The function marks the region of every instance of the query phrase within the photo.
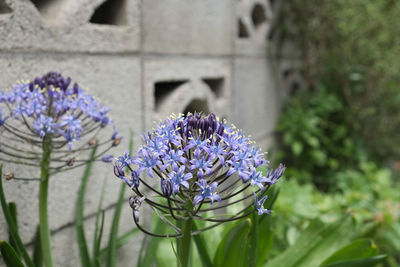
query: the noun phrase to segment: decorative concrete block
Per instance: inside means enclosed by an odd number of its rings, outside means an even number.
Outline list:
[[[235,53],[245,55],[266,55],[269,43],[269,36],[272,30],[274,16],[273,1],[265,0],[238,0],[236,7],[236,30]]]
[[[208,112],[214,112],[221,117],[227,117],[231,112],[229,107],[231,95],[231,69],[229,60],[215,59],[174,59],[146,59],[144,66],[144,96],[146,129],[151,128],[154,120],[164,119],[172,113],[179,113],[199,111]]]
[[[226,0],[215,1],[211,0],[177,1],[179,0],[157,0],[155,1],[143,1],[143,48],[145,52],[166,53],[193,54],[227,55],[233,53],[234,23],[234,1]]]
[[[28,79],[43,75],[50,70],[58,71],[78,82],[83,86],[87,86],[94,96],[98,97],[103,104],[111,108],[110,114],[124,139],[120,146],[109,152],[118,155],[128,149],[129,134],[131,129],[136,138],[134,143],[138,143],[139,135],[143,131],[141,122],[142,114],[142,108],[140,88],[140,61],[134,57],[120,56],[91,56],[56,54],[5,53],[0,55],[0,67],[3,71],[0,76],[0,86],[4,88],[9,86],[18,79]],[[74,217],[75,203],[83,169],[79,168],[53,176],[50,181],[49,196],[49,217],[51,229],[56,229],[72,221]],[[23,182],[10,180],[4,182],[7,200],[16,202],[18,206],[20,230],[23,241],[30,241],[33,237],[37,222],[37,198],[39,185],[37,181]],[[93,213],[97,209],[97,205],[104,179],[108,180],[104,200],[105,205],[116,202],[120,181],[113,174],[112,165],[99,162],[94,165],[87,192],[85,214]],[[23,175],[38,175],[37,171],[27,170],[15,166],[5,165],[5,171],[10,170]],[[0,215],[0,236],[6,236],[6,227],[4,218]],[[108,133],[112,134],[112,128]]]
[[[302,72],[302,61],[298,59],[294,58],[280,58],[276,58],[271,61],[273,65],[274,76],[279,80],[277,85],[279,89],[279,98],[283,101],[289,97],[294,95],[297,91],[304,90],[307,85],[306,81]]]
[[[246,134],[251,134],[254,141],[260,142],[273,136],[274,128],[278,118],[278,114],[280,106],[279,102],[279,92],[277,92],[276,81],[272,71],[272,67],[269,62],[264,59],[244,58],[236,58],[234,66],[235,122],[236,126],[244,130]]]
[[[4,0],[10,10],[9,14],[0,15],[0,33],[1,39],[0,50],[60,51],[89,52],[133,52],[139,50],[140,38],[140,23],[139,0],[74,0],[70,1],[62,0]]]

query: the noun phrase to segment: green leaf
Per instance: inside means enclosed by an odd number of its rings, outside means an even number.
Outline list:
[[[17,213],[17,208],[16,203],[13,202],[9,202],[8,206],[12,217],[15,223],[15,225],[18,226]],[[19,256],[20,256],[20,254],[17,247],[16,243],[12,237],[11,233],[9,231],[9,242],[10,244],[14,249]],[[17,231],[18,231],[18,227],[17,226]]]
[[[383,262],[386,258],[388,256],[384,255],[380,255],[372,257],[358,259],[345,261],[341,262],[334,263],[329,265],[324,265],[324,267],[371,267],[375,266],[379,263]]]
[[[34,264],[36,267],[40,267],[43,266],[43,261],[41,245],[40,237],[40,233],[39,226],[37,226],[37,230],[36,230],[34,246],[33,255],[33,260]]]
[[[208,267],[212,267],[212,262],[208,251],[207,250],[207,246],[202,234],[201,233],[196,235],[195,236],[194,234],[193,239],[195,243],[203,266]],[[194,221],[192,225],[192,227],[194,231],[198,230],[198,228],[195,221]]]
[[[273,242],[274,233],[272,230],[272,216],[268,215],[263,215],[259,221],[260,225],[259,226],[259,237],[258,241],[257,258],[257,266],[262,266],[263,262],[264,263],[268,256],[268,254],[272,246]]]
[[[78,197],[76,207],[76,225],[77,239],[79,250],[80,257],[82,266],[90,266],[92,265],[87,245],[84,228],[84,200],[86,189],[90,175],[93,162],[97,149],[97,145],[95,145],[91,152],[90,156],[89,161],[86,165],[82,179],[80,188],[78,193]]]
[[[111,227],[109,239],[108,250],[107,261],[106,266],[110,267],[114,267],[116,264],[116,251],[117,247],[118,231],[120,218],[121,214],[122,206],[124,198],[124,194],[126,186],[124,183],[121,183],[121,187],[120,189],[119,196],[115,210],[113,219]]]
[[[292,151],[296,156],[300,155],[303,150],[303,144],[297,141],[296,141],[292,143],[291,147]]]
[[[106,183],[107,179],[104,179],[100,197],[96,214],[95,228],[93,242],[93,263],[94,265],[99,267],[100,265],[98,258],[99,256],[102,237],[103,233],[104,225],[104,219],[105,213],[103,209],[102,211],[102,206],[104,195]],[[99,221],[100,223],[100,228],[99,225]]]
[[[354,241],[336,252],[323,262],[322,265],[327,265],[343,261],[352,260],[376,256],[378,255],[378,249],[375,244],[371,240],[367,239],[362,239]]]
[[[294,245],[290,247],[267,263],[265,266],[270,267],[280,266],[291,267],[298,267],[319,266],[324,260],[349,242],[352,238],[354,234],[354,227],[350,218],[343,220],[339,220],[335,223],[326,225],[317,220],[313,221],[300,235],[297,239]]]
[[[232,229],[231,228],[223,238],[217,249],[214,259],[214,266],[218,267],[221,266],[228,266],[232,267],[239,266],[237,267],[246,266],[248,254],[247,251],[250,242],[249,239],[251,223],[249,219],[239,221]]]
[[[19,252],[20,252],[27,266],[31,267],[35,267],[27,251],[26,250],[18,233],[17,226],[15,223],[14,219],[13,219],[5,198],[2,181],[2,165],[0,162],[0,199],[1,205],[6,222],[9,229],[9,231],[13,239],[14,240]]]
[[[250,217],[251,218],[250,239],[250,244],[248,256],[249,256],[248,261],[248,266],[251,267],[256,267],[257,265],[258,248],[259,236],[259,215],[255,212],[254,211]]]
[[[93,262],[94,266],[100,267],[100,260],[102,251],[100,251],[102,237],[103,235],[104,224],[105,212],[103,209],[101,212],[100,226],[98,230],[99,231],[95,231],[94,243],[93,258]],[[96,229],[98,226],[96,221],[96,223]]]
[[[3,257],[4,263],[5,261],[6,266],[11,267],[24,267],[24,266],[19,257],[17,253],[14,249],[10,244],[3,240],[1,241],[0,242],[0,250]]]

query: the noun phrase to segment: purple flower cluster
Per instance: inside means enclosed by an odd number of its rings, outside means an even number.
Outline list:
[[[12,89],[4,92],[0,90],[0,102],[3,106],[0,110],[0,127],[7,123],[7,119],[13,119],[22,122],[27,126],[29,131],[41,138],[48,134],[55,137],[62,137],[70,148],[73,143],[78,140],[88,126],[92,127],[96,125],[101,128],[111,123],[108,113],[109,109],[103,106],[76,83],[71,86],[71,78],[63,78],[60,73],[50,72],[45,75],[30,82],[19,82],[12,87]],[[6,117],[3,113],[8,110]]]
[[[120,137],[108,115],[109,109],[100,104],[94,97],[89,94],[76,83],[72,84],[70,77],[66,78],[55,72],[50,72],[42,77],[29,81],[17,82],[10,90],[0,91],[0,161],[8,163],[34,167],[40,167],[45,143],[50,151],[50,173],[54,174],[84,165],[88,162],[87,151],[92,150],[96,145],[96,152],[92,160],[97,160],[105,162],[112,162],[113,156],[106,154],[114,147],[120,144],[122,138]],[[111,138],[104,140],[97,140],[100,132],[102,136],[110,134]],[[26,180],[32,178],[14,177],[15,180]]]
[[[252,192],[245,196],[242,200],[252,197],[254,192],[264,194],[266,188],[277,182],[286,168],[282,164],[275,171],[269,168],[269,162],[264,159],[264,155],[254,143],[239,130],[233,126],[228,126],[225,121],[221,121],[213,113],[206,117],[196,113],[186,115],[172,116],[159,124],[153,132],[143,135],[144,145],[140,147],[136,155],[131,158],[128,152],[116,159],[115,170],[115,175],[124,181],[141,197],[145,195],[139,188],[139,183],[149,187],[143,178],[144,173],[152,178],[157,177],[161,180],[161,191],[151,188],[149,189],[169,199],[169,208],[159,204],[154,206],[161,209],[168,208],[172,212],[181,211],[190,216],[195,217],[201,213],[212,209],[201,210],[202,205],[226,201],[237,196],[249,188]],[[254,206],[259,214],[270,212],[262,207],[265,197],[259,202],[257,197]],[[262,166],[271,170],[265,175],[257,169]],[[123,171],[127,166],[134,175],[129,176]],[[155,201],[144,199],[150,203],[154,205]]]

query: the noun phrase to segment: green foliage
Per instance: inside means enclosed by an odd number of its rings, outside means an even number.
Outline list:
[[[334,0],[330,1],[308,0],[294,0],[285,2],[280,22],[282,26],[281,37],[290,39],[298,45],[302,52],[305,78],[312,88],[318,89],[320,84],[324,85],[331,91],[336,91],[349,108],[349,114],[352,118],[351,126],[365,142],[372,154],[378,158],[385,160],[391,157],[399,158],[400,154],[400,137],[398,133],[400,128],[400,91],[398,87],[400,80],[400,63],[398,56],[400,49],[400,22],[398,18],[400,11],[400,2],[392,0],[378,0],[374,1],[356,0]]]
[[[275,236],[270,256],[279,256],[283,250],[293,245],[298,239],[300,234],[313,220],[318,219],[325,225],[335,221],[339,221],[344,215],[351,216],[355,224],[355,229],[360,232],[360,237],[372,238],[384,253],[390,256],[384,262],[394,261],[398,260],[398,252],[400,248],[400,225],[399,221],[400,207],[400,194],[399,196],[400,185],[391,179],[391,174],[389,170],[380,168],[372,162],[362,162],[357,169],[338,171],[333,179],[337,182],[335,191],[328,193],[321,193],[312,183],[299,184],[293,176],[291,180],[284,180],[280,182],[281,188],[281,193],[275,205],[276,215],[273,226]],[[349,228],[348,232],[355,231]],[[394,264],[386,266],[397,266]]]
[[[332,175],[341,168],[342,169],[354,166],[364,155],[362,152],[362,147],[351,127],[350,118],[347,117],[348,110],[336,94],[322,88],[314,92],[308,91],[302,92],[295,97],[289,100],[281,116],[277,131],[282,135],[283,153],[283,160],[289,167],[286,173],[287,176],[294,176],[302,182],[312,181],[321,188],[327,190],[332,183]]]

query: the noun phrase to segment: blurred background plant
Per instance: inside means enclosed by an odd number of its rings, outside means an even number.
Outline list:
[[[336,0],[332,1],[294,0],[282,6],[279,25],[283,25],[280,32],[281,40],[293,42],[300,50],[302,66],[301,70],[306,85],[304,90],[295,92],[285,105],[277,127],[280,148],[276,154],[277,160],[287,163],[287,180],[281,183],[281,194],[276,203],[277,212],[274,228],[278,237],[271,251],[271,255],[277,255],[285,247],[295,242],[303,229],[316,217],[326,225],[346,214],[354,219],[356,229],[363,231],[365,236],[373,239],[382,252],[388,255],[382,266],[398,266],[400,246],[400,216],[398,168],[400,141],[400,92],[398,88],[400,64],[396,57],[399,53],[400,31],[398,16],[400,12],[400,2],[388,0],[368,1],[357,0],[353,1]]]

